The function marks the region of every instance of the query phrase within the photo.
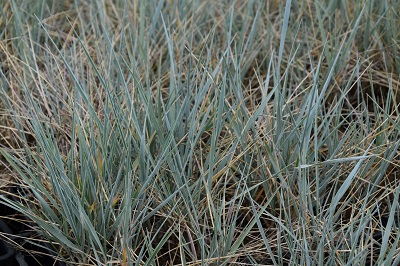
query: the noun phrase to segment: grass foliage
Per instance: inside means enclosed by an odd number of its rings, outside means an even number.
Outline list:
[[[306,0],[268,1],[253,0],[233,1],[218,0],[56,1],[0,0],[0,144],[3,179],[21,187],[18,193],[2,188],[1,202],[23,213],[34,222],[43,239],[52,243],[61,258],[72,265],[394,265],[400,263],[399,198],[399,118],[400,31],[399,2],[387,0],[378,1]],[[20,199],[14,202],[6,196],[11,193]]]

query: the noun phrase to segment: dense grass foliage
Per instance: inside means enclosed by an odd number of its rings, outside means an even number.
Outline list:
[[[399,126],[400,22],[398,1],[291,0],[281,1],[169,0],[61,1],[0,0],[0,132],[1,174],[5,183],[0,200],[33,220],[42,237],[36,242],[49,241],[63,260],[72,265],[395,265],[400,264],[399,197]],[[14,193],[18,201],[9,200],[9,193]],[[9,186],[20,186],[20,190],[9,190]]]

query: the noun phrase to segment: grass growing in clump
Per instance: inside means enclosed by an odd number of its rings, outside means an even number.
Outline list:
[[[288,1],[284,4],[274,1],[77,1],[60,5],[39,1],[4,1],[0,22],[1,100],[1,149],[3,170],[30,196],[18,195],[20,202],[9,201],[6,188],[0,201],[24,214],[34,222],[44,239],[50,242],[67,263],[82,265],[310,265],[395,265],[399,263],[399,191],[398,170],[399,126],[397,122],[400,63],[399,54],[399,18],[395,1]]]

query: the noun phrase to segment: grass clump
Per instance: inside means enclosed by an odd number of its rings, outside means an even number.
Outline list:
[[[71,264],[86,265],[367,265],[396,265],[399,261],[399,220],[398,141],[399,37],[399,6],[389,1],[289,1],[282,5],[277,1],[77,1],[58,4],[41,1],[3,0],[0,22],[1,100],[1,137],[2,171],[13,178],[11,184],[20,186],[17,202],[6,197],[10,192],[4,187],[1,201],[22,213],[32,220],[44,239],[52,244],[62,259]]]

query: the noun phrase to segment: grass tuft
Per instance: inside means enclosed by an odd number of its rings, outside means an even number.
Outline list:
[[[285,1],[154,1],[77,1],[58,3],[46,1],[0,0],[0,150],[1,174],[7,182],[1,188],[0,202],[25,215],[40,233],[39,243],[44,240],[52,244],[60,259],[72,265],[394,265],[399,263],[399,149],[398,101],[400,67],[399,46],[399,5],[394,1]],[[10,193],[19,200],[11,200]]]

